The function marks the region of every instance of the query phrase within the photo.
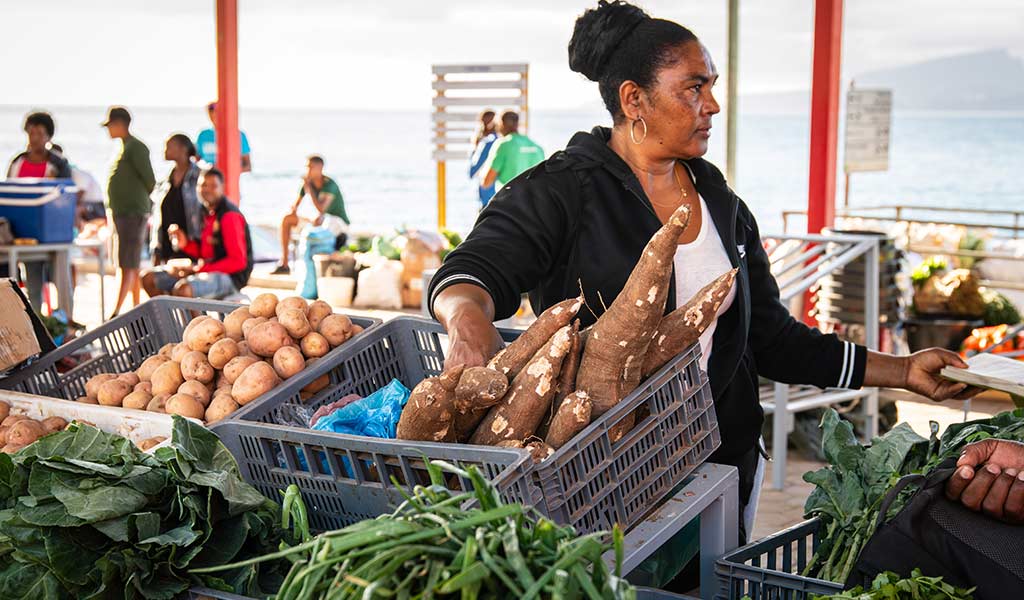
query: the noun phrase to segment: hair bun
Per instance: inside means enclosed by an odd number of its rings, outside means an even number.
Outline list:
[[[592,81],[597,81],[616,48],[640,23],[649,18],[646,12],[638,7],[619,0],[611,2],[600,0],[596,9],[588,9],[576,20],[572,37],[568,45],[569,65],[571,70],[582,74]]]

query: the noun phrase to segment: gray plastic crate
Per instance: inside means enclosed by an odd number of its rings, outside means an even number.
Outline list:
[[[181,334],[195,311],[220,318],[243,305],[232,302],[162,296],[154,298],[111,320],[46,354],[5,379],[0,379],[0,388],[38,395],[74,400],[85,395],[85,383],[95,374],[124,372],[138,368],[145,359],[157,353],[162,346],[168,343],[181,341]],[[343,346],[333,350],[320,361],[254,401],[293,390],[296,398],[300,389],[324,373],[331,359],[337,356]],[[99,351],[95,357],[64,373],[59,373],[55,365],[62,359],[90,346]],[[380,325],[381,320],[348,315],[352,321],[368,331]],[[364,332],[346,343],[357,342]]]
[[[716,564],[716,572],[719,582],[719,590],[715,600],[738,600],[747,594],[752,600],[808,600],[814,595],[831,595],[842,591],[842,584],[799,575],[810,561],[821,542],[819,519],[811,519],[726,554]]]
[[[616,522],[628,529],[639,522],[718,447],[720,439],[707,377],[698,369],[699,347],[694,346],[674,359],[613,408],[542,463],[531,466],[531,482],[541,493],[533,494],[535,507],[557,522],[572,525],[583,533],[610,529]],[[410,388],[426,377],[440,373],[447,344],[441,326],[434,321],[399,316],[348,344],[331,361],[331,385],[303,404],[295,397],[286,397],[276,391],[232,414],[232,420],[254,422],[248,427],[215,426],[215,430],[231,448],[258,448],[265,440],[286,439],[300,443],[305,429],[281,425],[295,423],[294,415],[309,411],[353,392],[366,397],[395,378]],[[250,456],[236,454],[244,477],[256,486],[290,484],[274,454],[250,452]],[[353,515],[346,506],[340,506],[338,516],[342,525],[389,510],[387,495],[372,487],[345,491],[350,502],[358,502],[359,511]],[[495,450],[491,447],[460,444],[434,444],[400,441],[390,447],[427,453],[448,451],[473,454]],[[352,451],[354,443],[367,438],[329,434],[319,443],[341,453]],[[634,414],[638,416],[635,427],[615,443],[610,435],[615,425]],[[299,471],[292,474],[299,479],[335,478],[335,474],[312,474]],[[513,338],[517,332],[505,331],[503,337]],[[350,483],[355,488],[363,487],[359,481]]]

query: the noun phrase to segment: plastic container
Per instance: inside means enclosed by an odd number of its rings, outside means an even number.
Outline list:
[[[720,439],[709,386],[698,366],[699,347],[695,346],[675,358],[613,408],[543,462],[529,467],[534,506],[557,522],[575,526],[580,533],[608,529],[617,523],[628,529],[639,522],[718,447]],[[397,317],[344,346],[330,361],[330,385],[305,403],[287,383],[236,412],[231,420],[251,422],[246,427],[220,423],[213,428],[238,458],[243,477],[264,492],[297,482],[304,490],[322,480],[324,493],[335,496],[332,523],[343,525],[392,510],[396,497],[379,478],[362,481],[344,472],[344,463],[323,473],[295,468],[299,461],[281,462],[273,441],[277,440],[300,449],[314,443],[310,430],[287,425],[297,424],[296,416],[352,393],[366,396],[396,378],[409,388],[441,371],[448,340],[438,322],[411,317]],[[383,465],[400,463],[404,457],[422,454],[432,457],[458,456],[462,460],[498,450],[491,446],[376,440],[374,447]],[[317,451],[342,456],[358,456],[370,438],[325,434],[316,438]],[[612,441],[614,426],[636,413],[636,426],[618,441]],[[510,340],[521,332],[504,329],[502,336]],[[526,451],[501,449],[521,457]],[[319,468],[323,461],[313,460],[307,463]]]
[[[180,341],[185,326],[192,318],[192,312],[201,312],[220,318],[242,305],[224,301],[177,298],[161,296],[151,299],[128,312],[105,323],[48,353],[0,381],[0,389],[8,389],[36,395],[72,400],[85,395],[85,382],[94,375],[102,373],[122,373],[138,368],[145,359],[157,353],[164,344]],[[324,373],[344,345],[334,349],[319,361],[260,398],[263,398],[282,388],[298,390]],[[56,365],[61,359],[89,347],[95,348],[95,356],[63,374],[58,372]],[[360,337],[380,324],[381,320],[351,316],[351,321],[367,330],[345,343],[357,343]]]
[[[36,420],[41,420],[52,416],[60,417],[68,421],[77,420],[88,421],[99,429],[109,433],[115,433],[127,438],[137,445],[144,440],[158,436],[170,439],[173,423],[171,415],[151,412],[96,405],[0,390],[0,401],[11,405],[11,415],[24,415]],[[165,445],[170,442],[164,442],[160,445]]]
[[[715,569],[720,585],[716,600],[738,600],[747,594],[752,600],[809,600],[814,595],[830,595],[842,591],[842,584],[799,575],[813,556],[820,543],[820,519],[812,519],[725,554],[717,561]]]
[[[15,236],[21,238],[34,238],[40,243],[70,243],[73,239],[74,218],[77,199],[77,189],[71,179],[22,179],[5,181],[0,186],[0,217],[6,217],[9,221]]]

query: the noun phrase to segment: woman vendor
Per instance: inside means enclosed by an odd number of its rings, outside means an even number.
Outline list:
[[[535,313],[583,291],[589,308],[579,312],[583,327],[592,323],[621,290],[649,239],[680,205],[688,204],[692,214],[689,226],[680,237],[666,312],[685,302],[702,287],[735,266],[739,269],[732,289],[700,341],[723,442],[710,460],[739,467],[741,506],[752,505],[741,520],[749,533],[763,468],[760,442],[763,414],[758,397],[758,375],[784,383],[846,388],[881,386],[904,388],[937,400],[967,397],[973,390],[938,377],[944,365],[965,366],[956,354],[935,348],[904,357],[881,354],[813,329],[794,319],[782,303],[754,217],[745,203],[732,191],[717,168],[703,158],[719,106],[711,92],[719,76],[708,51],[690,30],[674,22],[653,18],[627,2],[602,2],[577,19],[568,50],[570,68],[596,82],[614,126],[575,134],[566,148],[507,184],[481,214],[471,234],[445,261],[428,290],[431,310],[450,335],[447,364],[483,365],[503,344],[492,322],[513,315],[527,290]]]

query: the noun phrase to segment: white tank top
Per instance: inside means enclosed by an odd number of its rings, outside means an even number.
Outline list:
[[[701,214],[701,227],[694,242],[679,245],[674,256],[676,303],[677,308],[691,299],[699,290],[732,268],[730,261],[718,232],[709,214],[705,200],[698,195]],[[700,368],[706,372],[712,348],[713,335],[717,326],[717,319],[729,309],[734,300],[736,287],[735,283],[717,312],[714,321],[699,338],[701,349]]]

